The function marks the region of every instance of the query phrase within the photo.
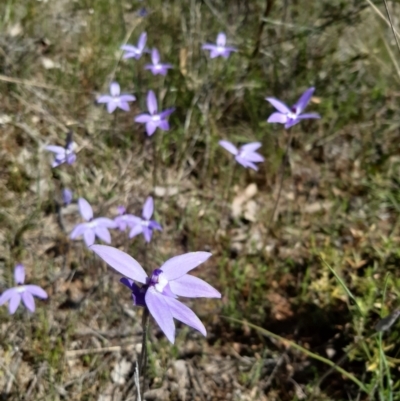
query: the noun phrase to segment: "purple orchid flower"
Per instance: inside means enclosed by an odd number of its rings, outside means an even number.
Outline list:
[[[68,133],[65,147],[53,145],[49,145],[44,148],[54,154],[54,160],[52,164],[53,168],[60,166],[62,164],[66,163],[70,165],[76,161],[76,155],[73,150],[74,146],[74,142],[72,140],[72,135]]]
[[[135,101],[136,97],[132,95],[128,94],[120,94],[120,85],[116,82],[112,82],[110,85],[110,95],[104,95],[100,96],[97,100],[98,103],[107,103],[107,109],[108,113],[112,113],[118,108],[119,108],[125,111],[129,111],[130,110],[128,102]]]
[[[152,197],[148,197],[145,202],[142,212],[142,218],[134,216],[133,223],[134,224],[129,234],[129,238],[132,238],[138,234],[142,233],[147,243],[151,241],[153,230],[157,230],[162,231],[162,227],[158,222],[154,220],[150,220],[153,214],[154,210],[154,202]]]
[[[231,52],[237,52],[237,48],[228,46],[226,46],[226,35],[223,33],[219,33],[217,36],[216,44],[211,44],[207,43],[202,46],[202,49],[206,50],[210,50],[210,58],[214,58],[220,56],[225,57],[223,58],[228,58]]]
[[[168,260],[159,268],[154,270],[149,278],[139,263],[129,255],[113,247],[101,245],[92,245],[91,249],[108,264],[124,276],[120,281],[131,290],[134,305],[146,307],[154,318],[170,342],[175,343],[175,331],[174,318],[195,329],[206,337],[206,328],[192,310],[177,300],[177,296],[196,298],[200,297],[215,298],[220,298],[221,294],[214,288],[203,280],[187,274],[191,270],[207,260],[212,255],[207,252],[194,252],[176,256]],[[144,285],[140,288],[134,281]]]
[[[123,56],[123,59],[134,58],[138,60],[142,55],[145,49],[146,42],[147,40],[147,36],[146,32],[143,32],[139,37],[139,38],[137,46],[129,45],[125,45],[121,46],[121,50],[123,50],[126,52]]]
[[[65,206],[69,205],[72,201],[73,197],[73,194],[71,190],[67,188],[64,188],[62,191],[62,196],[63,202]]]
[[[39,286],[35,285],[24,285],[25,279],[25,270],[23,265],[19,264],[15,266],[14,273],[14,279],[17,286],[4,291],[0,298],[0,305],[2,305],[8,301],[9,301],[9,312],[11,315],[15,313],[22,299],[25,306],[29,311],[34,312],[35,310],[35,302],[33,296],[36,296],[42,299],[46,299],[48,296],[46,292]]]
[[[170,108],[164,111],[158,112],[158,106],[156,97],[153,91],[151,89],[147,95],[147,107],[150,114],[146,113],[141,114],[135,117],[135,122],[142,123],[146,124],[146,131],[148,136],[151,136],[156,130],[158,128],[165,131],[169,130],[170,127],[167,118],[176,108]]]
[[[261,147],[261,142],[254,142],[243,145],[239,149],[230,142],[225,140],[222,140],[218,143],[229,152],[234,155],[237,162],[246,168],[250,168],[256,171],[259,170],[255,164],[256,163],[264,161],[263,157],[254,151]]]
[[[274,106],[278,111],[273,113],[268,119],[267,122],[285,124],[285,130],[295,125],[304,119],[319,119],[320,115],[316,113],[309,113],[301,114],[308,104],[316,88],[312,87],[304,92],[297,102],[290,108],[285,104],[277,99],[269,97],[265,99]]]
[[[154,48],[151,53],[152,64],[146,64],[145,69],[150,71],[155,75],[159,74],[164,76],[167,74],[168,70],[169,69],[173,68],[171,64],[165,63],[160,63],[160,56],[158,50]]]
[[[102,217],[93,219],[93,212],[92,208],[88,202],[83,198],[78,198],[78,204],[79,209],[81,216],[88,222],[77,224],[70,234],[70,238],[74,239],[82,235],[86,244],[88,247],[94,244],[96,236],[103,241],[109,244],[111,243],[111,237],[108,228],[116,228],[116,223],[111,219]]]
[[[125,231],[127,227],[132,228],[137,221],[138,217],[126,213],[126,208],[123,206],[118,206],[117,209],[119,214],[120,215],[114,218],[114,222],[116,223],[116,227],[121,231]]]

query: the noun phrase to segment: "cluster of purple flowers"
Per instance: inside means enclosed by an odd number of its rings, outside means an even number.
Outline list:
[[[95,244],[96,237],[105,243],[111,244],[110,229],[129,230],[129,239],[142,234],[147,244],[151,241],[154,230],[162,231],[161,225],[152,218],[154,211],[154,202],[152,197],[147,197],[143,207],[141,217],[129,214],[124,206],[118,206],[118,216],[113,219],[105,217],[94,217],[93,209],[86,199],[80,197],[77,202],[80,214],[84,222],[76,225],[68,237],[73,240],[82,236],[87,247],[123,276],[120,281],[130,290],[134,305],[147,308],[171,343],[175,341],[175,331],[174,318],[206,335],[206,329],[197,316],[187,307],[178,301],[178,297],[197,297],[220,298],[221,294],[214,288],[204,281],[187,273],[208,259],[212,255],[207,252],[191,252],[171,258],[149,276],[137,261],[127,254],[114,247]],[[22,300],[27,309],[33,313],[35,309],[34,296],[45,299],[48,294],[38,285],[25,285],[25,271],[23,265],[16,265],[14,273],[16,286],[5,291],[0,297],[0,305],[9,302],[9,313],[13,315]],[[312,87],[305,91],[298,101],[291,108],[279,100],[272,97],[265,98],[277,111],[268,118],[267,122],[283,124],[286,129],[298,124],[301,120],[321,118],[317,113],[303,113],[314,92]],[[145,125],[147,136],[152,136],[158,128],[167,132],[170,128],[168,118],[174,112],[174,108],[158,111],[157,97],[152,89],[147,92],[147,113],[142,113],[136,116],[134,121]],[[150,50],[146,49],[147,35],[144,31],[140,36],[137,45],[125,45],[121,47],[124,59],[140,59],[144,53],[151,53],[151,63],[145,65],[145,69],[151,71],[153,75],[166,75],[173,66],[168,63],[162,63],[159,51],[154,48]],[[258,170],[256,163],[264,162],[264,157],[256,152],[261,146],[261,142],[251,142],[238,147],[228,140],[220,140],[219,144],[235,157],[236,162],[246,168]],[[129,103],[136,100],[135,95],[121,93],[120,85],[113,81],[110,85],[110,93],[98,97],[97,102],[105,105],[109,114],[118,109],[130,111]],[[48,145],[44,148],[54,154],[53,167],[57,167],[63,164],[73,164],[76,160],[72,138],[72,134],[68,134],[65,146]],[[237,48],[228,45],[225,33],[219,33],[215,44],[206,43],[201,48],[207,50],[211,59],[218,57],[227,59],[232,52],[237,52]],[[65,188],[62,194],[64,206],[70,204],[73,199],[72,191]]]

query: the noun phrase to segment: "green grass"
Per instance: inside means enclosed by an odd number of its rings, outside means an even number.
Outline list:
[[[147,248],[141,237],[129,242],[123,233],[113,233],[113,245],[127,251],[150,271],[175,254],[208,249],[214,257],[194,273],[223,292],[222,300],[187,301],[208,327],[207,339],[180,325],[175,346],[171,346],[153,322],[150,330],[148,386],[159,391],[158,399],[181,399],[180,375],[175,373],[174,360],[186,361],[186,399],[245,400],[399,400],[398,325],[383,333],[374,335],[374,324],[399,306],[399,214],[400,208],[398,118],[398,54],[390,31],[367,1],[274,2],[269,10],[267,1],[233,2],[228,8],[223,1],[147,1],[149,15],[140,19],[136,13],[143,3],[118,0],[36,1],[8,0],[0,4],[0,252],[0,291],[13,284],[12,267],[19,261],[26,266],[28,281],[43,285],[51,297],[45,302],[37,302],[38,312],[30,317],[21,309],[10,318],[5,307],[0,308],[0,392],[6,399],[55,400],[100,400],[134,399],[133,368],[125,374],[125,384],[114,383],[112,373],[121,359],[136,361],[141,332],[141,310],[134,308],[115,275],[77,241],[70,244],[57,223],[56,204],[65,185],[94,205],[95,213],[114,217],[117,205],[124,204],[136,215],[149,193],[156,197],[156,217],[165,228]],[[271,95],[292,104],[310,85],[317,88],[309,108],[324,118],[295,125],[278,208],[271,223],[288,135],[280,126],[265,123],[273,108],[263,99]],[[144,29],[148,35],[148,46],[160,49],[161,59],[175,65],[166,77],[154,77],[143,68],[149,58],[122,60],[119,48],[123,42],[134,43]],[[156,92],[160,108],[177,107],[170,119],[171,131],[147,138],[132,118],[146,108],[145,98],[149,88]],[[256,172],[233,167],[226,152],[217,144],[222,138],[237,143],[260,140],[265,161]],[[115,118],[94,103],[97,95],[107,92],[110,81],[117,80],[124,91],[138,96],[129,113],[117,112]],[[52,171],[43,144],[63,144],[70,129],[78,146],[78,163]],[[240,51],[227,60],[209,59],[200,44],[213,41],[221,30]],[[258,190],[244,205],[238,217],[231,216],[231,203],[252,183]],[[75,209],[64,216],[67,232],[79,219]],[[255,218],[249,218],[245,208],[255,207]],[[46,58],[53,61],[55,68],[45,69]],[[396,15],[397,4],[392,4],[392,15]]]

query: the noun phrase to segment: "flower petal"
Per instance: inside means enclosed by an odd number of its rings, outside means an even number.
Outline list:
[[[215,44],[211,44],[207,43],[203,45],[202,44],[202,49],[205,50],[213,50],[215,51],[217,47]]]
[[[265,158],[256,152],[245,152],[247,153],[242,153],[241,156],[250,162],[263,162]]]
[[[140,49],[141,53],[144,49],[146,44],[147,38],[147,34],[148,33],[144,32],[140,35],[138,42],[138,44],[137,46],[139,51]]]
[[[147,98],[147,105],[149,113],[153,115],[154,114],[156,113],[158,108],[157,101],[154,91],[150,90],[148,93]]]
[[[171,114],[175,111],[175,110],[174,106],[173,108],[170,108],[163,111],[159,114],[161,120],[163,120],[167,118]]]
[[[111,96],[107,95],[103,95],[97,98],[97,103],[108,103],[113,101],[113,98]]]
[[[95,233],[93,229],[92,228],[88,228],[83,232],[83,236],[85,244],[89,247],[94,244],[95,240]]]
[[[217,35],[217,37],[216,42],[217,46],[222,47],[224,47],[226,43],[226,35],[222,32]]]
[[[250,168],[256,171],[258,171],[258,169],[256,165],[252,162],[246,158],[242,156],[236,156],[236,161],[240,164],[247,168]]]
[[[78,201],[78,205],[81,216],[87,221],[90,221],[93,217],[93,212],[92,208],[85,198],[79,198]]]
[[[118,107],[118,103],[113,100],[108,103],[107,104],[107,110],[109,114],[110,112],[110,114],[114,112],[117,108]]]
[[[185,305],[179,301],[173,298],[169,297],[163,297],[168,306],[171,313],[174,318],[191,327],[197,330],[206,337],[207,332],[203,324],[194,312],[189,308]]]
[[[47,147],[46,145],[44,149],[53,153],[57,154],[61,154],[63,156],[65,153],[65,148],[60,146],[52,145],[48,145]]]
[[[95,235],[103,241],[109,244],[111,243],[111,237],[110,233],[107,228],[103,227],[95,227],[94,229]]]
[[[123,252],[116,248],[110,246],[102,245],[93,245],[89,248],[92,250],[109,265],[123,275],[142,284],[146,283],[147,274],[138,262],[129,255]]]
[[[220,142],[219,140],[219,144],[225,149],[229,152],[234,155],[237,155],[238,153],[238,149],[230,142],[225,140],[221,140]]]
[[[87,225],[86,223],[82,223],[77,225],[76,225],[72,231],[70,235],[71,240],[72,239],[75,239],[81,235],[83,235],[84,231],[87,229]]]
[[[140,123],[148,123],[146,122],[151,121],[151,116],[148,114],[141,114],[137,116],[136,116],[134,120],[135,122]]]
[[[241,146],[240,150],[243,152],[252,152],[260,148],[263,145],[259,142],[254,142],[246,144],[242,146]]]
[[[110,85],[110,92],[111,96],[116,97],[120,95],[120,85],[116,82],[112,82]]]
[[[267,122],[272,123],[278,123],[285,124],[288,120],[287,115],[279,112],[275,112],[268,118]]]
[[[156,130],[158,126],[158,123],[156,123],[151,120],[146,123],[146,131],[148,136],[152,136]]]
[[[299,114],[305,109],[309,102],[316,88],[312,87],[308,89],[301,95],[301,96],[297,102],[294,106],[296,109],[296,113]]]
[[[166,297],[157,292],[154,287],[149,287],[146,293],[145,297],[145,301],[150,313],[156,321],[159,326],[166,336],[169,341],[173,344],[175,340],[175,327],[172,314],[166,301]]]
[[[10,297],[9,308],[9,312],[10,314],[14,314],[18,307],[21,301],[21,297],[20,293],[16,292],[15,291],[12,295],[11,299]]]
[[[18,293],[17,288],[10,288],[3,292],[1,296],[0,297],[0,306],[4,304],[5,303],[10,300],[15,293]]]
[[[317,113],[305,113],[300,115],[296,118],[301,119],[319,119],[322,117]]]
[[[40,287],[36,285],[25,285],[26,292],[27,291],[33,295],[43,299],[47,299],[48,298],[48,294]]]
[[[120,99],[120,102],[131,102],[136,100],[136,97],[133,95],[127,94],[123,94],[125,95],[121,95],[119,99]]]
[[[146,200],[143,207],[142,216],[145,220],[149,220],[151,217],[154,211],[154,201],[152,197],[150,195]]]
[[[284,114],[290,113],[291,111],[287,105],[275,98],[267,97],[266,100],[274,107],[280,112]]]
[[[155,48],[153,48],[151,53],[151,57],[153,65],[157,65],[158,64],[160,60],[160,56],[158,50]]]
[[[169,281],[169,285],[171,290],[175,295],[180,296],[192,298],[204,297],[209,298],[221,298],[221,294],[213,287],[209,284],[203,280],[194,276],[188,275],[184,275],[176,280]]]
[[[116,228],[116,222],[111,219],[103,217],[100,217],[93,220],[93,222],[95,222],[97,227],[114,228]]]
[[[25,270],[23,265],[21,264],[19,264],[15,266],[14,273],[14,279],[16,284],[23,284],[25,280]]]
[[[152,230],[148,227],[143,227],[142,229],[143,235],[145,239],[146,242],[149,243],[151,242],[152,234]]]
[[[23,303],[29,311],[34,312],[35,310],[35,304],[34,299],[31,293],[27,291],[24,291],[21,295]]]
[[[132,228],[129,234],[129,238],[132,238],[143,232],[143,226],[140,224],[138,224],[133,227]]]
[[[208,252],[200,252],[194,252],[188,253],[174,257],[165,262],[160,268],[164,273],[166,277],[169,281],[172,280],[177,279],[207,260],[212,254]]]
[[[160,120],[159,123],[158,127],[162,130],[164,131],[168,131],[170,128],[169,122],[166,120]]]

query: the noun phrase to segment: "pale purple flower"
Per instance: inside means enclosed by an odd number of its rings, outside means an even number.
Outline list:
[[[246,168],[250,168],[257,171],[258,169],[255,163],[264,161],[264,159],[259,153],[255,152],[258,148],[262,147],[260,142],[254,142],[243,145],[239,149],[230,142],[225,140],[222,140],[218,143],[229,152],[234,155],[237,162]]]
[[[67,188],[64,188],[62,191],[62,196],[63,202],[65,206],[69,205],[72,201],[73,197],[73,194],[71,190]]]
[[[134,305],[146,307],[154,318],[170,342],[175,343],[175,331],[174,318],[195,329],[206,337],[206,328],[192,310],[177,300],[178,296],[194,298],[204,297],[211,298],[220,298],[221,294],[214,288],[203,280],[187,274],[191,270],[207,260],[212,254],[207,252],[193,252],[173,257],[167,261],[159,268],[154,270],[149,278],[139,263],[129,255],[113,247],[101,245],[92,245],[91,249],[108,264],[124,276],[120,281],[131,290]],[[141,283],[141,288],[133,282]]]
[[[116,223],[112,220],[108,218],[101,217],[97,218],[93,218],[93,212],[92,208],[88,202],[83,198],[78,198],[78,204],[79,209],[81,216],[88,222],[77,224],[70,234],[70,238],[74,239],[82,235],[85,242],[88,247],[94,244],[96,236],[103,241],[109,244],[111,243],[111,237],[108,228],[116,228]]]
[[[320,115],[316,113],[309,113],[301,114],[304,110],[308,104],[316,88],[312,87],[304,92],[297,102],[290,108],[285,104],[277,99],[269,97],[265,99],[274,106],[278,111],[273,113],[268,119],[267,122],[285,124],[285,128],[287,129],[295,125],[304,119],[319,119]]]
[[[97,100],[98,103],[107,103],[107,109],[108,113],[112,113],[118,108],[119,108],[125,111],[129,111],[130,110],[128,102],[131,102],[136,100],[135,96],[128,94],[120,94],[120,85],[116,82],[112,82],[110,85],[110,95],[104,95],[100,96]]]
[[[52,145],[45,146],[45,149],[53,153],[54,153],[54,160],[52,164],[53,168],[60,166],[62,164],[66,163],[70,165],[76,161],[76,155],[74,151],[74,144],[71,134],[68,133],[65,147],[60,146]]]
[[[124,45],[120,48],[126,52],[123,56],[124,59],[133,58],[137,59],[138,61],[142,55],[145,49],[146,42],[147,40],[147,36],[146,32],[144,32],[140,35],[137,46],[129,45]]]
[[[152,64],[146,64],[145,68],[146,70],[150,70],[153,74],[154,75],[160,74],[165,76],[167,74],[168,70],[169,69],[173,68],[171,64],[165,63],[160,63],[160,56],[158,50],[154,48],[151,52],[151,56]]]
[[[169,130],[169,123],[167,119],[171,113],[176,109],[174,108],[170,108],[164,111],[158,112],[158,106],[156,97],[153,91],[151,89],[147,95],[147,106],[149,113],[144,113],[139,115],[135,117],[135,122],[142,123],[146,124],[146,131],[148,136],[151,136],[156,130],[158,128],[165,131]]]
[[[231,52],[237,52],[237,48],[229,46],[226,46],[226,35],[223,33],[219,33],[217,36],[216,44],[213,44],[207,43],[202,46],[202,49],[206,50],[210,50],[210,58],[214,58],[220,56],[225,57],[223,58],[228,58]]]
[[[129,237],[131,238],[141,233],[142,233],[144,237],[146,242],[150,242],[152,237],[153,230],[157,230],[162,231],[161,225],[155,220],[151,220],[154,210],[154,202],[152,197],[148,197],[145,202],[142,212],[142,218],[135,216],[133,220],[132,219],[133,227],[129,233]]]
[[[0,305],[2,305],[8,301],[9,301],[9,313],[14,314],[22,300],[25,306],[29,311],[34,312],[35,310],[35,302],[33,297],[36,296],[40,298],[45,299],[49,296],[47,294],[40,286],[28,284],[24,286],[25,278],[25,270],[23,265],[19,264],[14,268],[14,278],[16,286],[5,291],[3,293],[0,297]]]
[[[126,208],[123,206],[118,206],[117,209],[119,214],[120,215],[114,218],[114,222],[116,223],[116,228],[117,228],[122,231],[125,231],[127,227],[132,228],[135,223],[137,223],[137,217],[126,213]]]

